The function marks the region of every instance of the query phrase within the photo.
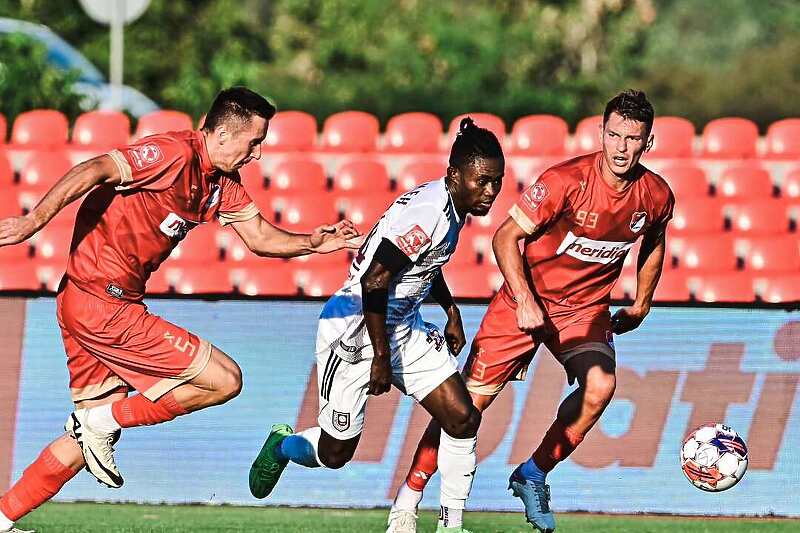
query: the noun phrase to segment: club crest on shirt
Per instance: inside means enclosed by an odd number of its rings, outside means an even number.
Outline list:
[[[548,195],[548,190],[545,184],[538,181],[533,187],[529,188],[527,192],[522,196],[529,205],[531,209],[537,209]]]
[[[647,216],[646,212],[634,212],[630,224],[630,228],[632,232],[637,233],[642,230],[646,222]]]
[[[137,170],[141,170],[150,166],[164,159],[163,153],[155,143],[148,143],[128,150],[129,155]]]
[[[419,225],[415,225],[413,228],[403,235],[396,237],[396,245],[409,257],[418,253],[423,247],[431,242],[431,240]]]

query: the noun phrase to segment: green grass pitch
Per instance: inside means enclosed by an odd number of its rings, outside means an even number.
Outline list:
[[[317,509],[298,509],[267,507],[137,505],[133,504],[48,503],[19,522],[18,527],[36,529],[38,533],[102,533],[253,532],[323,532],[328,533],[385,532],[387,511],[381,510]],[[558,533],[662,533],[679,531],[683,533],[771,533],[800,531],[800,520],[709,518],[689,518],[654,516],[627,516],[568,514],[558,516]],[[465,517],[465,526],[475,533],[495,533],[530,532],[531,528],[525,523],[521,514],[469,512]],[[432,512],[422,512],[419,523],[419,532],[433,532],[436,527],[436,515]]]

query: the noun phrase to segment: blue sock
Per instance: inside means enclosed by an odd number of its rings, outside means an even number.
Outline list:
[[[289,460],[300,465],[313,468],[320,466],[317,460],[314,445],[301,434],[294,434],[283,439],[280,444],[274,451],[276,458],[283,460]]]
[[[522,464],[520,470],[520,474],[526,479],[539,483],[544,483],[546,478],[547,474],[540,469],[536,464],[533,459],[534,458],[529,458],[526,462]]]

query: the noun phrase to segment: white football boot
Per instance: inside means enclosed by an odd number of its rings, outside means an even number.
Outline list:
[[[405,510],[394,509],[390,511],[388,522],[388,527],[385,533],[416,533],[417,529],[417,516],[414,512]]]
[[[78,409],[70,415],[65,425],[66,432],[78,442],[85,460],[87,470],[96,477],[99,482],[111,488],[118,488],[122,486],[124,481],[115,463],[113,455],[114,450],[113,445],[119,438],[121,432],[119,430],[110,433],[98,432],[89,427],[86,421],[89,409]]]

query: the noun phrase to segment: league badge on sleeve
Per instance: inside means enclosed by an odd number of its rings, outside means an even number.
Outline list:
[[[647,217],[646,212],[634,212],[630,224],[630,228],[633,233],[637,233],[642,230],[645,225]]]
[[[537,209],[548,195],[548,190],[545,184],[537,181],[523,196],[523,197],[531,209]]]
[[[431,242],[431,239],[419,225],[415,225],[413,228],[403,235],[396,237],[396,243],[400,250],[408,256],[411,257],[419,253],[422,248]]]
[[[148,143],[129,150],[127,150],[137,170],[141,170],[150,166],[164,159],[163,153],[156,143]]]
[[[341,432],[346,431],[350,426],[350,414],[337,411],[333,409],[332,414],[332,423],[335,429]]]

